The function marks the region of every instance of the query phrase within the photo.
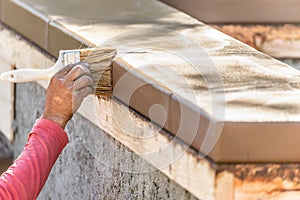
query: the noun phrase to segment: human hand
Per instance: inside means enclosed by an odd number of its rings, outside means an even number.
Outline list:
[[[70,120],[81,104],[84,98],[93,92],[93,80],[91,77],[91,73],[87,67],[87,64],[83,63],[78,63],[80,64],[70,65],[64,68],[53,76],[47,89],[46,95],[46,99],[44,111],[42,118],[46,118],[59,124],[64,129],[66,125],[69,120]]]

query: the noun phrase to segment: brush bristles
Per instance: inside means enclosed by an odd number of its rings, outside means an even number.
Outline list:
[[[103,96],[107,97],[111,95],[112,91],[112,61],[115,56],[117,52],[116,49],[107,47],[108,48],[101,48],[83,49],[80,53],[80,61],[85,62],[89,64],[89,68],[91,72],[93,78],[96,84],[95,87],[95,91],[96,95]]]

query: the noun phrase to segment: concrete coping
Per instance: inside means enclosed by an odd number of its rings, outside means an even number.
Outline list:
[[[300,162],[300,156],[298,152],[300,109],[298,101],[300,97],[299,86],[300,72],[218,31],[183,13],[158,1],[136,0],[125,1],[91,0],[88,4],[81,1],[74,1],[0,0],[1,21],[9,26],[33,42],[53,56],[57,56],[60,49],[74,49],[90,46],[112,46],[117,48],[119,53],[113,65],[114,96],[121,101],[146,117],[197,150],[208,156],[216,162]]]

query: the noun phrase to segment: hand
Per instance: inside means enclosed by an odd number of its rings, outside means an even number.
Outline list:
[[[69,120],[70,120],[81,104],[84,98],[93,92],[93,79],[91,78],[91,74],[86,64],[81,63],[74,65],[70,65],[64,68],[53,76],[47,89],[46,95],[46,99],[44,112],[42,118],[46,118],[59,124],[64,129],[66,125]]]

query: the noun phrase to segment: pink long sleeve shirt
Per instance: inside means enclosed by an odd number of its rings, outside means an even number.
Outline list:
[[[28,140],[21,154],[9,168],[9,169],[0,176],[0,200],[31,200],[36,199],[47,179],[52,167],[65,146],[68,142],[68,138],[66,132],[58,124],[46,119],[39,119],[36,123],[28,137]]]

